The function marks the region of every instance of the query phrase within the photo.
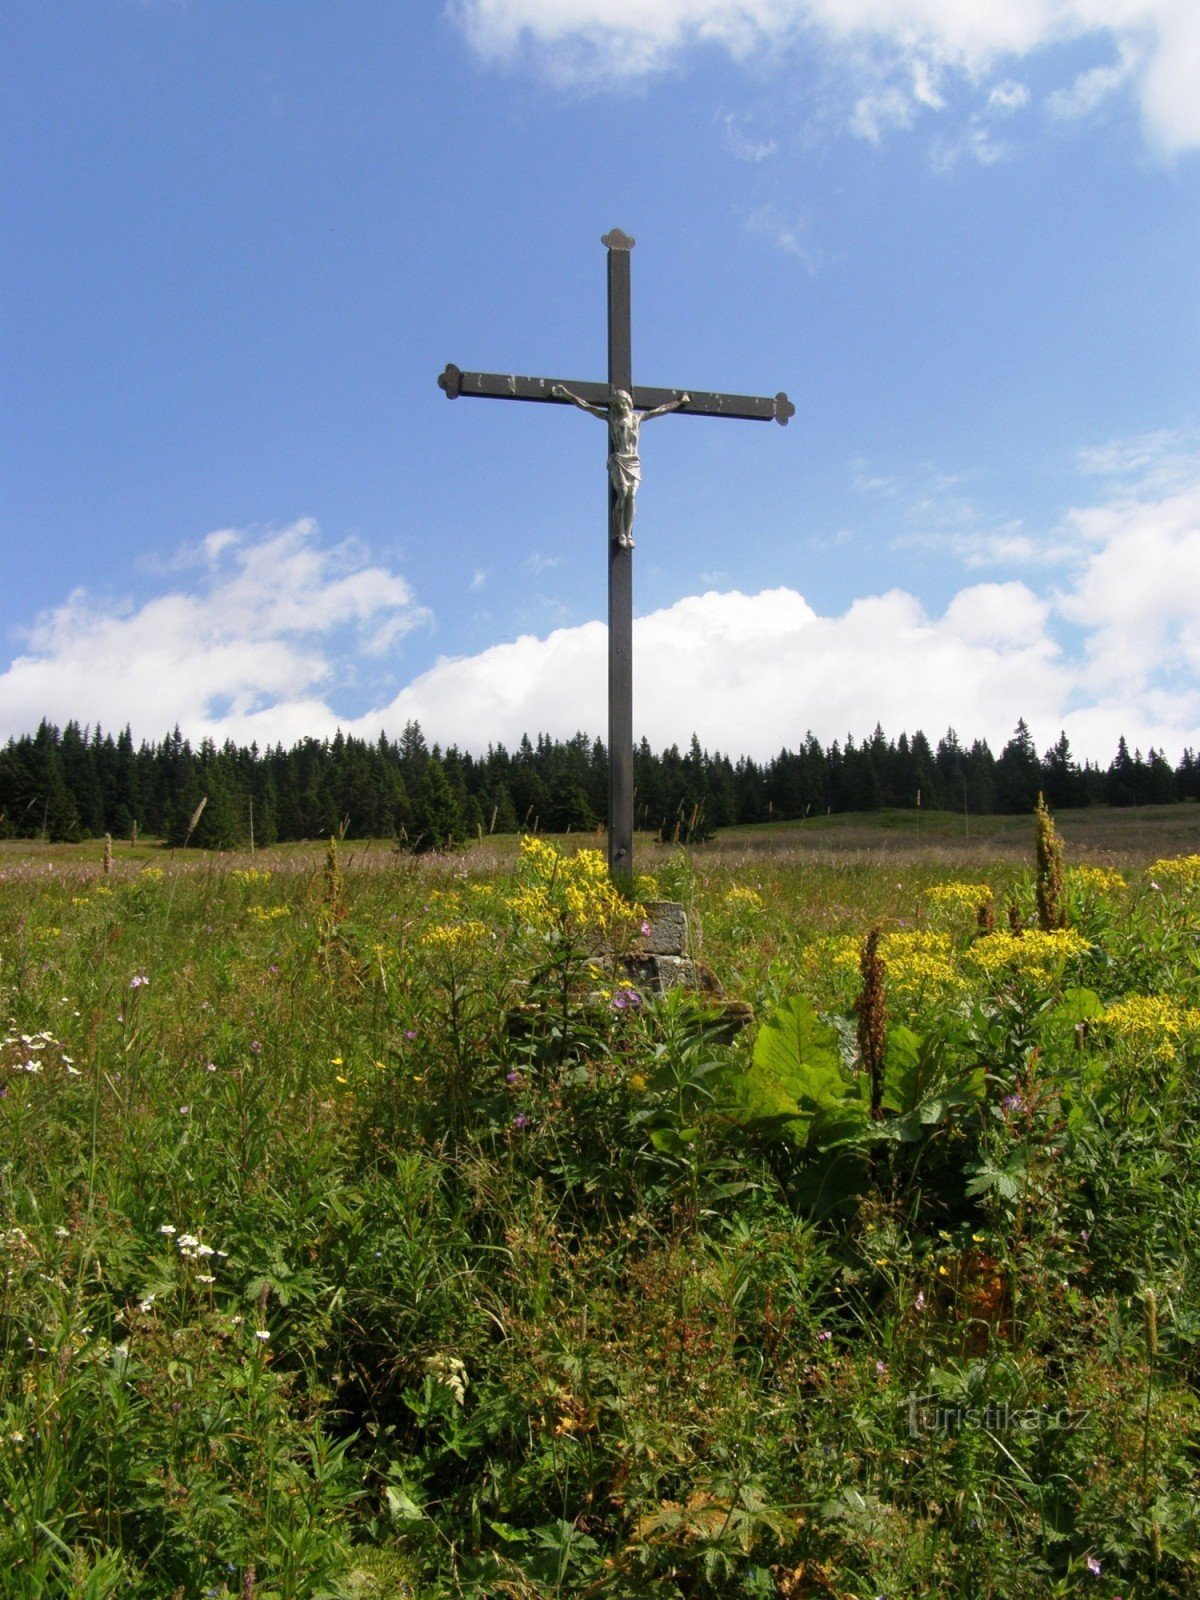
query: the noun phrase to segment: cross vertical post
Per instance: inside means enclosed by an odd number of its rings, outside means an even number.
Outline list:
[[[608,859],[610,876],[616,884],[629,888],[633,879],[632,570],[632,528],[635,498],[641,474],[637,435],[641,423],[674,411],[694,415],[786,423],[796,410],[783,391],[770,397],[633,386],[632,378],[630,253],[636,241],[616,228],[601,238],[608,251],[608,383],[466,371],[449,362],[436,381],[449,400],[463,396],[573,405],[607,422],[609,436],[608,737]]]
[[[632,547],[619,539],[621,511],[617,487],[609,480],[608,681],[608,860],[610,876],[617,885],[631,884],[633,868],[633,789],[632,640],[633,624]],[[615,229],[603,238],[608,252],[608,378],[610,390],[633,394],[631,329],[630,251],[635,241]]]

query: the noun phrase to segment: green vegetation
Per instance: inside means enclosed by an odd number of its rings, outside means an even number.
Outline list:
[[[605,745],[581,733],[566,741],[523,738],[513,753],[496,744],[483,756],[427,743],[419,725],[411,721],[395,741],[382,733],[375,742],[342,735],[261,750],[203,740],[195,750],[178,730],[157,744],[135,746],[128,728],[117,737],[70,722],[62,731],[43,721],[36,734],[10,739],[0,750],[0,837],[76,842],[89,836],[128,839],[138,829],[174,844],[224,850],[323,837],[400,839],[419,852],[493,834],[591,832],[606,812],[608,777]],[[656,755],[644,739],[634,751],[636,825],[668,841],[695,844],[722,828],[886,810],[963,822],[999,814],[1028,815],[1041,791],[1053,809],[1159,805],[1200,799],[1200,759],[1187,748],[1174,769],[1157,750],[1130,753],[1123,738],[1108,770],[1073,759],[1065,734],[1040,757],[1025,722],[1021,721],[997,757],[981,739],[966,747],[950,729],[933,748],[922,732],[889,741],[879,726],[868,740],[821,745],[813,734],[766,762],[707,752],[694,734],[685,754],[675,745]]]
[[[718,1003],[681,992],[653,1001],[631,987],[618,958],[643,938],[641,910],[614,897],[597,856],[530,838],[423,857],[335,844],[231,858],[117,843],[107,872],[101,845],[0,846],[0,1555],[4,1595],[254,1600],[347,1597],[786,1597],[1186,1598],[1200,1587],[1197,1223],[1200,1218],[1200,864],[1195,806],[1122,821],[1088,811],[1063,824],[1010,818],[971,841],[909,814],[893,829],[845,817],[723,837],[696,853],[647,848],[638,896],[684,901],[706,963],[759,1020],[730,1041]]]

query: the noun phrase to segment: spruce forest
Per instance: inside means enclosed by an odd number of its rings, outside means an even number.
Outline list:
[[[395,741],[382,732],[374,743],[344,734],[262,749],[204,740],[194,747],[177,729],[159,742],[135,745],[129,728],[117,736],[70,722],[61,730],[44,720],[36,734],[11,739],[0,752],[0,836],[69,841],[139,831],[172,844],[224,849],[328,836],[395,838],[419,850],[489,833],[588,831],[600,824],[606,807],[607,757],[603,742],[581,733],[566,741],[524,737],[514,752],[495,744],[484,756],[428,743],[420,725],[411,721]],[[920,807],[975,815],[1030,813],[1040,792],[1056,811],[1096,805],[1130,806],[1200,799],[1200,760],[1189,748],[1175,767],[1157,750],[1130,752],[1123,738],[1108,769],[1074,760],[1065,734],[1041,756],[1022,719],[997,757],[982,739],[964,745],[951,729],[933,747],[922,732],[889,740],[880,726],[861,743],[850,737],[823,747],[813,734],[766,762],[707,752],[694,735],[686,753],[674,745],[656,755],[644,739],[635,751],[636,823],[664,838],[694,842],[719,827],[837,813]]]

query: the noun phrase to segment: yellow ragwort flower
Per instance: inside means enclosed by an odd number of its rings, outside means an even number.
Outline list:
[[[949,1000],[966,992],[968,985],[955,968],[953,943],[947,934],[922,930],[907,930],[886,934],[882,942],[882,953],[887,966],[886,980],[889,996],[908,999]]]
[[[419,942],[427,948],[445,951],[456,951],[477,946],[488,938],[488,930],[485,924],[475,919],[469,919],[458,923],[435,924],[424,930],[420,936]]]
[[[762,896],[750,887],[735,886],[727,890],[723,898],[724,907],[731,911],[752,911],[761,909],[763,902]]]
[[[1152,863],[1146,870],[1148,877],[1161,887],[1167,884],[1181,888],[1194,888],[1200,886],[1200,853],[1191,855],[1160,859]]]
[[[961,912],[977,918],[980,910],[994,900],[993,891],[989,885],[956,881],[930,886],[925,892],[925,898],[931,907],[952,914]]]
[[[1169,996],[1158,995],[1146,996],[1130,994],[1106,1007],[1100,1019],[1101,1026],[1112,1038],[1126,1042],[1137,1051],[1148,1055],[1159,1062],[1168,1063],[1177,1059],[1180,1045],[1187,1039],[1200,1033],[1200,1010],[1189,1008]]]
[[[975,941],[965,953],[965,959],[987,977],[1021,976],[1045,981],[1058,974],[1069,959],[1084,954],[1089,948],[1088,941],[1072,929],[1039,930],[1031,929],[1018,935],[1008,930],[997,930]]]
[[[1113,869],[1089,865],[1068,868],[1066,872],[1066,882],[1068,889],[1091,894],[1107,894],[1119,892],[1127,888],[1126,880],[1121,874]]]

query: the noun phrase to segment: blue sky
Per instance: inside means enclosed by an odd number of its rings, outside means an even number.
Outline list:
[[[1023,715],[1043,746],[1065,728],[1077,753],[1108,761],[1118,736],[1177,755],[1200,744],[1200,315],[1200,11],[1186,0],[466,0],[445,6],[199,0],[8,0],[0,25],[4,164],[0,184],[0,738],[55,719],[264,742],[422,723],[431,738],[468,744],[604,728],[605,439],[599,424],[569,409],[444,400],[435,381],[444,364],[586,380],[605,376],[605,230],[633,233],[634,373],[644,384],[789,394],[798,409],[789,427],[669,416],[645,430],[635,563],[637,735],[756,754],[883,727],[1004,740]]]

